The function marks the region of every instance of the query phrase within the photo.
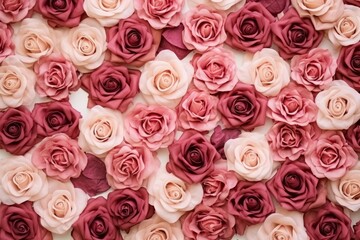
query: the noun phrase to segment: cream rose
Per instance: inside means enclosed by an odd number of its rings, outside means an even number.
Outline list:
[[[319,110],[317,116],[317,122],[318,126],[322,129],[329,130],[339,130],[348,128],[360,119],[360,94],[355,90],[348,85],[344,81],[340,80],[335,80],[330,84],[328,89],[324,90],[317,95],[315,99],[315,102]]]
[[[104,27],[99,24],[99,22],[94,19],[86,18],[76,27],[69,30],[63,37],[61,41],[61,47],[63,51],[70,59],[80,72],[85,73],[90,72],[100,66],[103,62],[105,57],[106,45],[106,33]]]
[[[240,81],[249,84],[253,84],[256,90],[266,96],[276,96],[284,86],[286,86],[290,81],[290,68],[288,63],[283,59],[279,56],[278,52],[272,49],[268,48],[264,48],[254,54],[251,61],[247,61],[240,70]]]
[[[164,105],[168,107],[175,107],[186,93],[193,74],[193,69],[190,64],[181,62],[174,53],[168,50],[165,50],[160,52],[154,60],[147,63],[145,65],[140,78],[139,87],[146,101],[150,104],[155,104]]]

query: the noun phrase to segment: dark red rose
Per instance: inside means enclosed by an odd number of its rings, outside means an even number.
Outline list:
[[[360,221],[358,221],[353,227],[354,232],[353,237],[352,239],[356,240],[360,240]]]
[[[345,132],[345,137],[348,143],[356,152],[360,152],[360,121],[358,121],[348,129]]]
[[[272,15],[277,16],[279,13],[284,12],[288,9],[291,4],[291,1],[289,0],[247,0],[247,2],[258,2],[262,4]]]
[[[241,131],[242,130],[236,129],[221,129],[221,126],[216,126],[210,138],[210,141],[217,150],[223,159],[227,159],[226,158],[224,151],[224,147],[225,143],[227,140],[236,138],[240,135]]]
[[[360,7],[360,1],[358,0],[344,0],[344,3],[347,4],[348,4]]]

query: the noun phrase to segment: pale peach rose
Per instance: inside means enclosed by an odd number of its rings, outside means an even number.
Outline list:
[[[35,167],[31,164],[31,160],[23,156],[16,156],[1,160],[3,161],[0,170],[1,181],[0,184],[0,201],[5,204],[9,205],[14,204],[18,204],[22,203],[26,201],[35,201],[40,199],[45,196],[48,192],[48,184],[45,173]]]
[[[145,99],[150,104],[155,104],[164,105],[171,108],[177,106],[181,99],[186,93],[193,74],[193,68],[189,63],[181,62],[173,52],[168,50],[165,50],[160,52],[154,60],[146,63],[140,77],[139,88]]]
[[[35,90],[35,86],[36,76],[34,72],[26,68],[26,66],[14,56],[8,56],[2,63],[0,67],[0,109],[4,109],[8,107],[17,107],[21,105],[30,105],[33,101],[36,95]]]
[[[84,10],[89,17],[94,18],[104,27],[110,27],[116,25],[120,19],[125,19],[132,15],[134,11],[133,0],[84,0],[84,5],[83,3]]]
[[[330,84],[328,89],[322,91],[315,97],[315,102],[319,110],[317,116],[317,122],[318,126],[322,129],[331,130],[339,130],[348,128],[360,119],[360,94],[346,83],[341,80],[335,80]]]
[[[203,4],[216,9],[219,10],[228,10],[235,6],[236,6],[236,9],[240,8],[244,6],[246,2],[246,0],[193,0],[189,1],[192,2],[197,5]]]
[[[328,37],[331,42],[337,47],[344,46],[348,46],[356,43],[360,41],[360,8],[352,5],[345,5],[345,9],[342,15],[338,20],[333,28],[329,29],[328,33]]]
[[[63,53],[67,55],[80,72],[85,73],[90,72],[98,67],[103,63],[105,56],[105,52],[107,48],[106,43],[106,33],[104,27],[99,24],[99,22],[94,19],[90,18],[85,18],[76,28],[71,28],[68,32],[64,32],[63,37],[61,41],[61,46]]]
[[[251,61],[247,61],[240,70],[240,81],[249,84],[253,84],[256,90],[266,96],[276,96],[284,86],[286,86],[290,81],[290,68],[288,63],[283,59],[279,56],[278,52],[273,49],[268,48],[264,48],[254,54]]]
[[[79,144],[83,151],[92,153],[98,157],[102,157],[106,155],[106,153],[116,146],[120,144],[123,140],[124,129],[123,128],[123,121],[122,114],[118,111],[106,108],[101,107],[100,105],[96,105],[96,106],[92,108],[85,118],[81,119],[79,125],[80,132],[79,139]]]
[[[87,205],[88,196],[82,190],[78,188],[74,188],[73,184],[69,181],[64,183],[51,179],[49,179],[49,191],[47,195],[43,198],[39,200],[34,202],[33,207],[35,211],[40,217],[40,221],[42,226],[47,229],[53,233],[58,234],[62,234],[69,230],[74,222],[76,221],[81,213]]]
[[[182,215],[191,210],[202,201],[203,193],[202,187],[200,183],[196,184],[188,184],[183,181],[172,174],[167,173],[166,171],[161,169],[151,177],[150,177],[147,188],[149,195],[149,203],[154,206],[156,212],[161,218],[170,223],[175,223]]]
[[[263,134],[252,132],[243,132],[239,137],[235,139],[231,139],[226,142],[224,148],[225,155],[227,159],[228,164],[227,166],[228,170],[234,171],[238,174],[243,178],[249,181],[259,181],[264,179],[268,179],[272,177],[274,168],[275,167],[268,142]]]

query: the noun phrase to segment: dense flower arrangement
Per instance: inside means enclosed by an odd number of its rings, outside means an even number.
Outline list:
[[[360,240],[360,222],[356,214],[360,208],[360,0],[187,0],[24,0],[0,1],[0,145],[2,157],[0,171],[0,239],[45,240],[56,239],[159,240],[227,240],[242,235],[241,239],[304,240]]]

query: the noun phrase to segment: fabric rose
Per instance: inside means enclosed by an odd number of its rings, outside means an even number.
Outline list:
[[[202,4],[221,11],[224,11],[236,9],[243,7],[246,1],[247,0],[190,0],[189,3],[191,4],[200,5]]]
[[[29,13],[36,3],[36,0],[21,0],[17,1],[3,1],[0,5],[0,22],[2,22],[6,24],[16,22],[18,22],[24,19]]]
[[[139,91],[138,85],[141,72],[137,70],[128,68],[124,66],[116,65],[110,62],[104,62],[102,65],[90,74],[84,74],[81,80],[83,88],[88,92],[88,107],[92,107],[96,105],[99,105],[123,112],[127,110],[128,106]]]
[[[226,92],[231,91],[238,82],[239,73],[237,67],[234,55],[229,51],[225,49],[221,48],[215,48],[202,54],[195,54],[191,62],[195,70],[194,74],[194,78],[193,82],[196,88],[200,90],[209,92],[211,94],[216,94],[220,92]]]
[[[28,69],[14,56],[10,56],[4,59],[0,67],[0,109],[4,109],[8,107],[18,107],[22,105],[28,105],[32,104],[35,98],[36,93],[34,88],[35,86],[36,76],[33,71]]]
[[[155,58],[157,49],[160,43],[161,36],[161,32],[152,28],[147,21],[140,19],[135,13],[133,15],[125,19],[120,20],[117,25],[111,28],[107,32],[107,47],[110,52],[109,61],[123,63],[138,67]]]
[[[278,95],[282,88],[289,84],[290,80],[290,68],[288,63],[279,56],[278,52],[273,49],[267,48],[263,48],[263,49],[255,53],[250,61],[245,62],[240,69],[240,81],[249,84],[253,84],[256,90],[266,96],[274,96]]]
[[[272,41],[270,24],[274,22],[275,18],[271,14],[261,3],[252,2],[248,2],[239,10],[235,12],[230,13],[226,19],[225,28],[227,35],[226,43],[232,47],[240,50],[247,51],[254,53],[264,48],[267,48],[271,46]]]
[[[289,0],[246,0],[249,2],[258,2],[262,4],[274,17],[279,16],[282,12],[286,12],[291,4],[291,1]]]
[[[302,55],[298,55],[294,56],[291,60],[291,78],[299,84],[304,86],[308,90],[314,92],[319,92],[327,88],[332,81],[337,67],[336,59],[332,57],[330,51],[326,49],[314,48],[307,53]]]
[[[341,16],[344,10],[344,4],[343,0],[323,1],[317,1],[295,0],[291,0],[293,6],[302,18],[305,17],[310,18],[316,30],[318,31],[332,28],[336,23],[336,22]]]
[[[30,160],[23,156],[5,158],[0,169],[1,182],[0,183],[0,201],[5,204],[9,205],[14,204],[18,204],[22,203],[26,201],[35,201],[40,199],[45,196],[48,192],[48,185],[47,181],[46,176],[43,172],[32,165]]]
[[[13,29],[10,25],[5,24],[1,22],[0,23],[0,47],[1,45],[0,52],[0,63],[8,56],[14,53],[14,48],[15,47],[12,41]]]
[[[0,148],[4,149],[12,154],[19,155],[23,155],[35,145],[37,136],[37,127],[34,121],[31,116],[31,112],[25,107],[22,106],[18,108],[9,108],[5,111],[0,113]]]
[[[360,221],[359,221],[353,226],[354,234],[354,238],[355,240],[360,239]]]
[[[244,181],[240,181],[235,188],[230,191],[229,197],[227,203],[227,209],[229,213],[235,216],[236,222],[236,233],[242,236],[247,226],[256,224],[264,222],[267,216],[275,212],[275,208],[272,201],[269,193],[266,188],[265,184],[261,182],[253,183]]]
[[[144,146],[138,146],[138,147],[126,144],[123,143],[110,151],[106,156],[104,161],[106,166],[107,175],[107,180],[111,187],[115,189],[119,189],[130,188],[136,190],[138,190],[150,176],[156,172],[160,166],[160,162],[158,158],[154,156],[150,150]]]
[[[117,0],[113,1],[101,0],[84,0],[84,10],[88,16],[97,20],[102,26],[106,27],[110,27],[116,25],[120,19],[125,19],[132,15],[134,11],[133,0],[123,0],[125,1]]]
[[[349,86],[343,81],[339,80],[335,80],[330,84],[329,88],[319,93],[315,98],[315,102],[319,110],[317,116],[316,122],[321,129],[332,130],[338,130],[345,129],[349,128],[352,124],[356,123],[360,118],[360,94],[355,90]]]
[[[158,5],[153,3],[152,1],[146,0],[135,0],[134,3],[134,7],[139,17],[140,18],[148,21],[151,26],[156,29],[162,29],[166,27],[175,27],[179,25],[181,21],[182,17],[181,12],[184,5],[184,0],[167,0]]]
[[[186,238],[190,240],[201,239],[217,240],[218,239],[226,239],[230,240],[234,235],[234,230],[235,220],[234,216],[233,216],[223,209],[218,207],[217,208],[209,207],[205,205],[198,205],[195,209],[188,214],[182,221],[182,229]]]
[[[292,81],[287,87],[283,88],[279,94],[275,97],[269,99],[268,103],[268,107],[267,116],[276,121],[286,122],[291,125],[296,125],[305,126],[312,122],[316,121],[318,109],[316,104],[315,106],[313,95],[305,88],[295,84]]]
[[[213,10],[205,5],[198,5],[197,7],[186,12],[183,18],[182,22],[184,26],[184,30],[182,35],[183,41],[186,47],[190,50],[194,49],[200,52],[204,52],[213,48],[225,42],[227,36],[226,35],[224,27],[226,17],[223,12],[219,11]]]
[[[290,8],[281,19],[271,24],[271,30],[274,36],[273,43],[279,47],[279,52],[280,56],[287,60],[291,58],[295,55],[304,54],[309,52],[312,48],[316,48],[321,42],[324,35],[322,31],[316,31],[310,20],[306,18],[301,18],[298,14],[294,8]]]
[[[203,132],[209,131],[214,129],[220,119],[220,114],[218,114],[217,108],[218,98],[212,96],[205,92],[194,90],[187,93],[176,108],[178,119],[178,123],[180,128],[185,130],[189,129],[193,129],[198,131]]]
[[[222,122],[226,128],[239,128],[247,131],[251,131],[256,127],[261,126],[265,123],[266,119],[266,109],[267,99],[263,95],[259,93],[255,90],[254,86],[242,83],[237,83],[231,91],[220,94],[219,99],[218,106],[218,110],[222,115]]]
[[[49,193],[43,198],[39,200],[34,202],[33,207],[36,213],[40,216],[41,220],[41,225],[53,233],[58,234],[62,234],[69,230],[78,218],[80,214],[86,206],[87,201],[88,197],[81,189],[76,188],[68,181],[64,183],[49,179]]]
[[[360,1],[358,0],[344,0],[344,3],[347,4],[356,6],[360,7]]]
[[[175,136],[176,128],[176,112],[168,107],[152,105],[148,106],[139,103],[130,111],[126,115],[124,120],[125,132],[125,140],[133,145],[138,146],[142,146],[144,145],[152,151],[156,151],[160,148],[165,148],[169,146],[173,141]]]
[[[142,94],[146,101],[150,104],[158,104],[173,108],[177,106],[181,100],[181,99],[186,93],[192,78],[193,72],[193,68],[189,65],[180,61],[174,53],[168,50],[164,50],[158,54],[155,60],[146,63],[144,67],[140,78],[139,87]]]
[[[106,34],[105,29],[94,19],[90,18],[86,18],[82,20],[78,26],[70,29],[64,33],[62,37],[60,46],[62,50],[69,58],[76,67],[79,72],[83,73],[87,73],[92,71],[100,66],[103,62],[105,58],[105,52],[107,48],[106,43]]]
[[[188,184],[183,181],[172,174],[167,173],[165,170],[159,170],[157,173],[152,175],[149,180],[147,188],[149,193],[149,200],[150,204],[154,206],[156,213],[163,219],[169,223],[175,223],[182,215],[191,210],[202,201],[203,193],[202,187],[200,183],[192,184]]]
[[[334,240],[338,239],[349,240],[351,239],[351,219],[345,214],[341,208],[329,202],[326,203],[326,204],[316,209],[309,211],[304,214],[304,224],[307,233],[311,240],[320,239],[325,239]]]
[[[145,188],[141,188],[135,191],[128,188],[120,190],[115,190],[109,193],[107,200],[107,208],[110,215],[115,226],[119,228],[128,232],[131,227],[137,224],[150,217],[154,214],[154,210],[149,204],[149,197],[148,193]]]
[[[44,228],[41,225],[39,216],[34,212],[31,202],[25,202],[18,205],[8,205],[0,204],[0,217],[2,220],[0,224],[0,235],[2,239],[33,239],[52,240],[53,238],[52,234]]]
[[[184,132],[179,139],[169,146],[169,160],[166,165],[166,169],[169,173],[173,173],[177,177],[189,184],[194,183],[200,183],[208,174],[214,170],[214,163],[222,158],[220,155],[208,140],[202,135],[198,132],[193,130],[189,130]]]
[[[67,135],[63,133],[58,133],[43,139],[34,149],[31,160],[34,165],[39,169],[44,170],[47,176],[48,176],[63,182],[67,181],[71,178],[75,178],[79,177],[82,170],[86,167],[87,163],[87,158],[84,152],[80,148],[76,140],[72,139]]]
[[[282,207],[290,211],[306,212],[310,209],[322,206],[326,201],[326,193],[327,195],[325,181],[319,179],[313,175],[309,166],[301,159],[294,161],[285,161],[277,171],[274,177],[266,183],[268,189]]]
[[[348,143],[356,152],[360,152],[360,121],[356,122],[356,123],[346,130],[344,134],[346,139]]]
[[[226,142],[230,139],[232,139],[236,138],[240,135],[241,131],[242,130],[236,129],[221,129],[221,126],[217,125],[219,126],[216,126],[210,138],[210,140],[211,144],[215,147],[223,159],[227,159],[226,158],[224,151],[224,146]]]
[[[81,17],[84,12],[83,5],[83,0],[54,1],[39,0],[35,6],[35,11],[39,12],[46,20],[47,18],[47,23],[52,27],[74,27],[78,26],[81,20]]]
[[[228,170],[234,171],[238,174],[244,179],[251,181],[258,181],[271,178],[275,165],[271,154],[269,145],[264,135],[259,133],[251,132],[243,132],[238,138],[234,139],[230,139],[225,143],[224,150],[226,156],[227,162],[227,166]]]
[[[122,116],[120,112],[102,107],[98,105],[90,109],[90,111],[86,117],[80,120],[79,127],[80,131],[79,140],[79,144],[83,151],[91,153],[99,157],[104,157],[111,149],[120,144],[123,140],[124,129],[123,124]]]
[[[324,131],[319,137],[317,141],[312,145],[310,150],[311,154],[310,156],[305,158],[306,163],[308,164],[312,171],[315,176],[319,178],[327,178],[332,181],[339,179],[345,175],[347,171],[355,165],[358,159],[358,155],[356,153],[348,144],[342,132],[338,131]]]
[[[97,239],[112,240],[121,240],[123,239],[120,233],[116,228],[112,222],[111,217],[107,208],[107,202],[105,198],[100,196],[101,197],[89,199],[86,207],[79,217],[79,219],[73,224],[73,228],[71,234],[74,240],[79,240],[86,239],[93,240]]]

